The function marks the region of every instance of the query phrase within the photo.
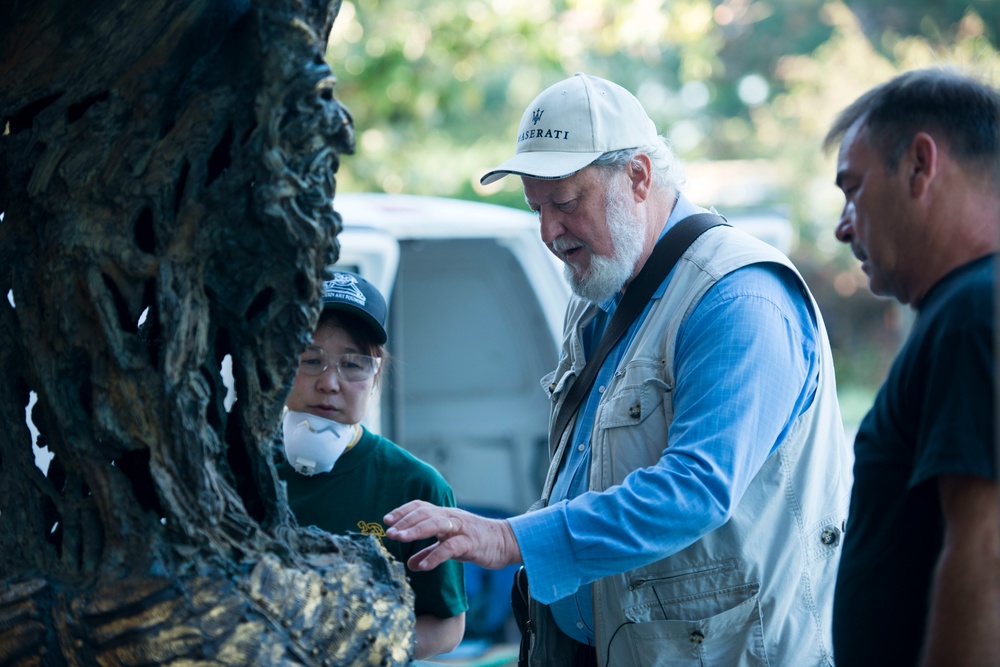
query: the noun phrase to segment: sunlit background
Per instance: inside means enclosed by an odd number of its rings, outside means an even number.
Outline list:
[[[488,187],[479,186],[479,176],[513,152],[515,131],[525,106],[545,87],[580,70],[613,80],[633,91],[688,167],[687,194],[699,204],[716,206],[722,214],[768,213],[789,219],[795,234],[790,253],[820,302],[834,348],[842,407],[848,424],[860,419],[908,328],[910,311],[867,293],[867,280],[847,250],[837,245],[832,232],[843,199],[833,184],[834,156],[822,153],[820,143],[835,114],[865,90],[906,69],[937,65],[956,66],[1000,86],[1000,57],[997,52],[1000,0],[930,0],[826,2],[822,0],[680,0],[575,0],[481,0],[446,2],[438,0],[345,0],[331,34],[327,59],[338,80],[337,96],[352,112],[358,137],[357,155],[345,157],[338,175],[338,191],[428,194],[524,207],[519,179],[508,178]]]

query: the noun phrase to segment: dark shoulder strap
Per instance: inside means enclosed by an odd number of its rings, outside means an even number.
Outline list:
[[[679,222],[660,239],[638,275],[629,285],[604,334],[598,347],[584,367],[580,375],[570,388],[558,414],[551,434],[553,446],[557,443],[591,386],[608,353],[613,349],[645,306],[665,277],[694,240],[710,228],[727,223],[723,217],[712,213],[700,213],[685,218]]]

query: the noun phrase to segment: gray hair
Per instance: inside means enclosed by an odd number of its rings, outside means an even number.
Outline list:
[[[615,172],[623,169],[630,164],[637,154],[642,153],[648,156],[652,164],[652,177],[655,184],[665,190],[679,190],[685,181],[686,176],[683,164],[670,147],[664,137],[659,136],[657,142],[652,145],[606,152],[598,158],[591,164],[607,172]]]

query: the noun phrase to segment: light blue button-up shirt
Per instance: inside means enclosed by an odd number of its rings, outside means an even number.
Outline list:
[[[603,364],[583,405],[547,508],[509,519],[528,573],[532,597],[549,606],[560,629],[581,643],[594,644],[591,581],[646,565],[676,553],[724,523],[763,464],[784,437],[791,424],[810,405],[818,383],[818,334],[810,307],[791,271],[776,265],[760,264],[744,267],[723,277],[707,292],[679,329],[676,345],[674,415],[661,459],[655,466],[631,473],[624,483],[600,493],[588,491],[591,455],[590,438],[597,406],[624,353],[650,308],[648,304]],[[602,311],[582,334],[587,357],[594,351],[621,298],[617,296],[600,305]],[[687,216],[704,211],[680,195],[662,233]],[[661,298],[670,280],[669,273],[652,298]]]

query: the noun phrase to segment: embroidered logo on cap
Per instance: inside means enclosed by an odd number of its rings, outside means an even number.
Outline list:
[[[537,125],[540,121],[544,111],[543,109],[535,109],[532,114],[532,121],[533,125]]]
[[[336,273],[334,279],[325,281],[324,286],[324,299],[337,299],[354,303],[359,306],[364,307],[366,303],[366,298],[364,294],[358,286],[356,277],[341,273]]]
[[[540,128],[527,130],[521,133],[517,138],[518,143],[532,139],[560,139],[568,142],[570,134],[568,130],[554,130],[550,128]]]

